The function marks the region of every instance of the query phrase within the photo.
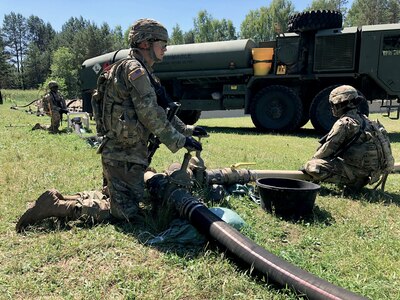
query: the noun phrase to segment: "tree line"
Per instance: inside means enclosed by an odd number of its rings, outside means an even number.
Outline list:
[[[57,80],[66,96],[70,98],[79,97],[78,72],[84,60],[119,49],[123,49],[128,47],[127,39],[130,27],[123,31],[120,25],[112,29],[106,22],[99,26],[93,22],[82,18],[72,17],[63,25],[60,32],[56,32],[51,25],[38,17],[32,15],[27,18],[18,13],[5,14],[0,31],[0,88],[15,89],[45,89],[49,80]],[[273,0],[270,5],[249,11],[242,22],[239,29],[235,28],[232,21],[228,19],[216,19],[205,10],[199,11],[197,15],[193,20],[193,28],[184,32],[177,23],[171,30],[169,44],[183,44],[253,38],[256,42],[261,41],[273,40],[277,34],[286,32],[289,16],[298,13],[291,0]],[[400,0],[354,0],[350,8],[347,8],[348,0],[313,0],[306,10],[314,10],[321,9],[342,11],[344,26],[350,26],[369,25],[400,22]]]

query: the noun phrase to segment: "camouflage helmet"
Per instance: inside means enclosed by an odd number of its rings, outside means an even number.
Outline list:
[[[349,104],[353,102],[351,100],[355,99],[359,96],[357,90],[353,87],[349,85],[342,85],[332,90],[329,96],[329,100],[331,104],[336,105],[340,103],[349,102]]]
[[[358,91],[354,87],[347,85],[342,85],[332,90],[329,96],[329,103],[330,101],[333,116],[340,118],[344,113],[352,109],[357,108],[361,101],[362,97],[359,96]]]
[[[134,47],[138,45],[141,41],[155,40],[159,40],[168,41],[168,33],[166,28],[162,24],[155,20],[151,19],[139,19],[133,24],[129,33],[129,41],[130,47]]]
[[[55,81],[50,81],[48,84],[49,89],[56,87],[58,88],[58,83]]]

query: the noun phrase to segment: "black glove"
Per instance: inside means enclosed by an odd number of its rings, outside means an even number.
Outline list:
[[[186,137],[185,143],[184,146],[187,150],[192,151],[202,151],[202,145],[197,141],[194,138],[190,137]]]
[[[198,136],[203,137],[208,135],[207,131],[202,127],[198,126],[195,126],[193,132],[193,136]]]
[[[69,110],[65,108],[60,108],[59,113],[62,114],[68,114],[69,112]]]

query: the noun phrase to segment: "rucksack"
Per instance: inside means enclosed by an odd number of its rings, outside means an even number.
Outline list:
[[[98,136],[106,136],[110,129],[106,124],[110,122],[104,119],[111,116],[107,116],[104,114],[106,103],[105,92],[109,84],[114,76],[118,66],[128,59],[122,59],[112,64],[102,71],[97,80],[97,87],[93,92],[91,101],[93,112],[94,118],[96,122],[96,130]]]
[[[333,155],[333,157],[342,157],[343,153],[344,153],[355,145],[362,135],[366,136],[363,138],[364,142],[355,146],[358,152],[363,153],[362,162],[362,166],[370,172],[371,176],[369,184],[373,184],[378,182],[374,188],[375,190],[380,184],[383,191],[388,174],[392,172],[394,168],[394,159],[392,154],[390,142],[387,131],[384,127],[378,120],[376,121],[370,120],[364,116],[361,116],[362,122],[360,129],[356,134]],[[326,140],[326,137],[322,138]]]
[[[384,185],[388,174],[392,172],[394,168],[394,164],[395,160],[392,154],[391,146],[387,131],[384,127],[379,121],[380,120],[374,121],[370,120],[369,123],[370,123],[369,130],[364,133],[371,136],[373,141],[375,144],[378,151],[379,169],[373,172],[370,184],[372,184],[379,181],[375,188],[377,188],[381,183],[383,191]]]
[[[111,118],[111,113],[113,110],[114,103],[106,100],[105,93],[109,85],[112,81],[119,65],[126,61],[132,59],[128,57],[120,60],[112,64],[102,71],[97,80],[97,88],[93,92],[91,101],[94,117],[96,121],[96,129],[98,136],[107,136],[111,137],[116,135],[112,131],[116,129],[110,128],[112,123]],[[140,59],[136,58],[146,72],[157,96],[157,103],[164,109],[169,109],[176,106],[172,99],[167,95],[163,86],[153,78],[152,74],[148,70],[145,65]]]

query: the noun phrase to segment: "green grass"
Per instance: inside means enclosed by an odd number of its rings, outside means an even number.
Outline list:
[[[49,124],[49,118],[9,109],[12,103],[26,104],[29,99],[17,100],[10,97],[0,107],[0,261],[0,299],[296,299],[295,293],[272,285],[267,281],[250,276],[248,270],[238,265],[214,247],[197,248],[172,246],[156,248],[143,245],[140,241],[144,234],[156,234],[149,225],[104,224],[90,227],[73,224],[69,228],[50,220],[24,234],[15,234],[15,224],[26,208],[27,203],[34,200],[46,189],[55,188],[65,194],[100,188],[102,176],[100,159],[95,150],[75,134],[51,135],[43,131],[29,131],[36,122]],[[385,194],[367,188],[353,197],[344,197],[334,185],[324,184],[317,198],[314,218],[296,222],[282,219],[265,212],[249,199],[234,197],[224,201],[247,222],[246,234],[265,249],[330,282],[372,299],[400,299],[400,273],[400,192],[399,175],[395,174],[388,177]],[[296,170],[312,156],[318,144],[318,136],[309,125],[292,135],[263,134],[255,130],[249,117],[227,119],[201,119],[198,124],[206,127],[212,136],[203,140],[203,158],[208,168],[226,167],[238,162],[256,162],[252,169],[265,169]],[[170,163],[182,160],[184,150],[171,154],[163,145],[155,155],[152,166],[160,171],[167,168]],[[372,115],[381,120],[390,133],[395,159],[400,155],[399,120],[390,120],[379,115]],[[21,97],[15,92],[14,98]]]
[[[47,91],[35,90],[15,90],[3,89],[2,91],[1,89],[4,104],[11,103],[20,105],[24,105],[34,100],[43,97],[46,92]]]

